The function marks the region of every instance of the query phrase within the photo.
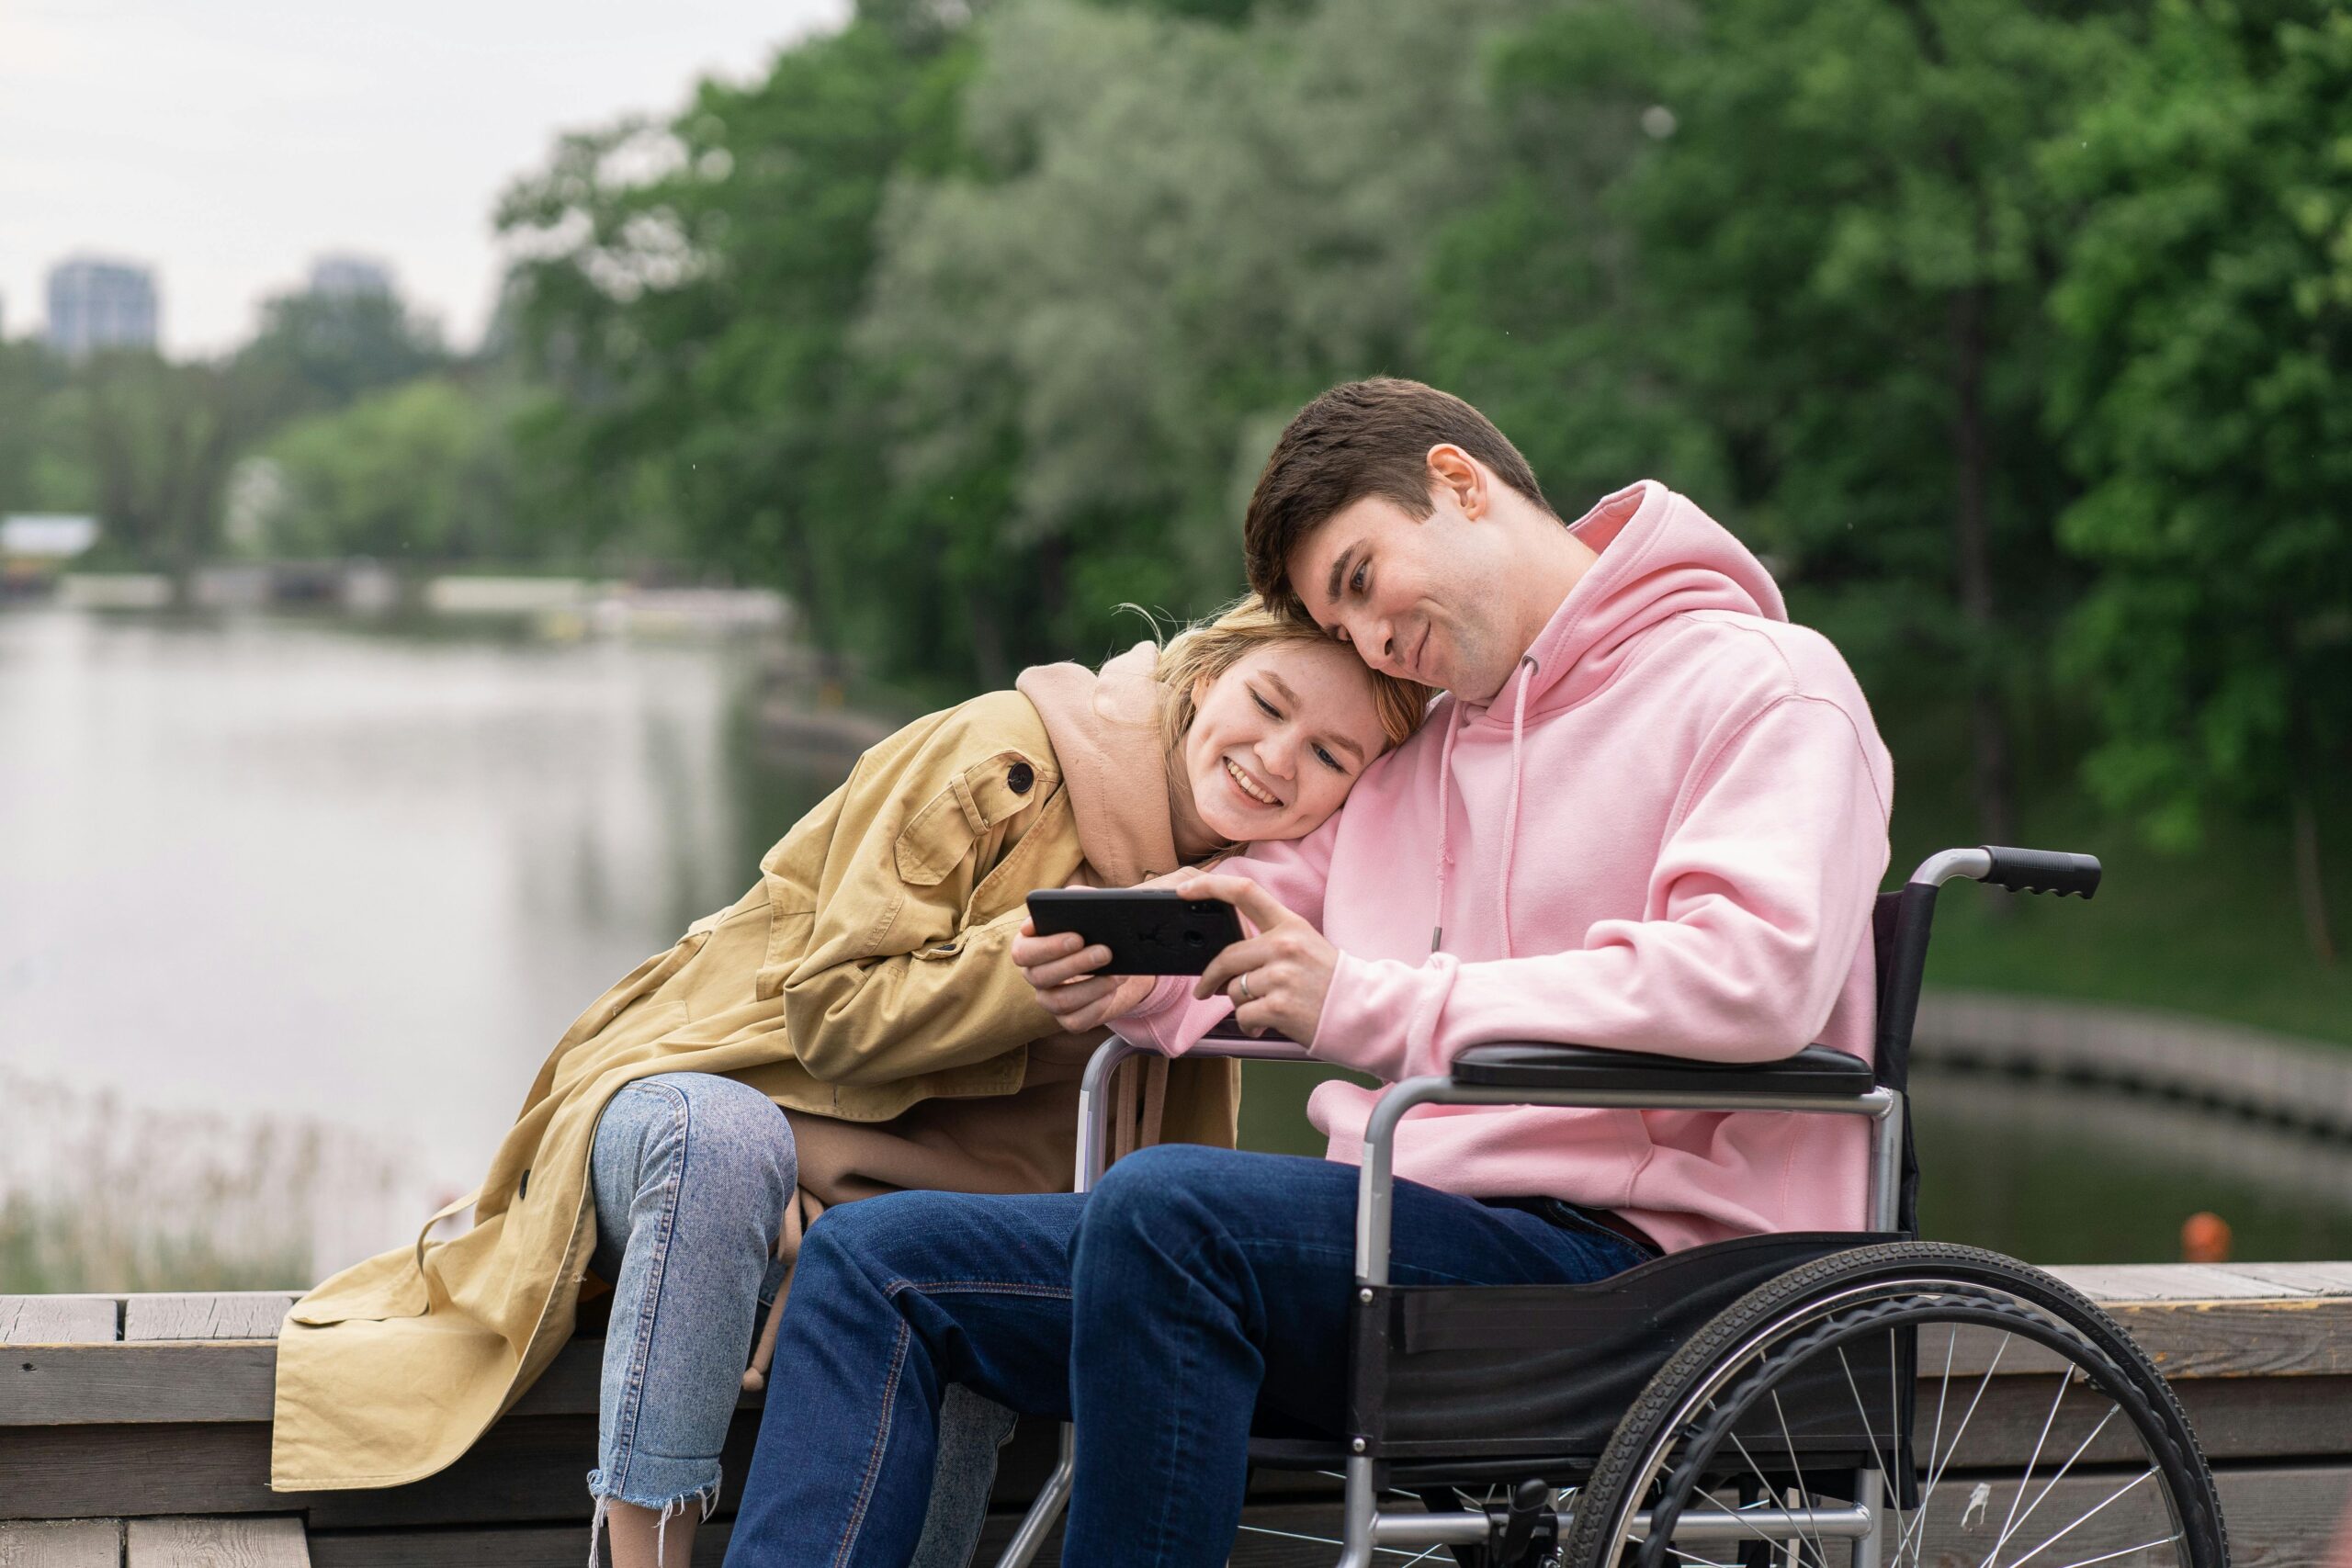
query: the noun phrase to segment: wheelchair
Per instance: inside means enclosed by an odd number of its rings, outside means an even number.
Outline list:
[[[1775,1064],[1724,1065],[1569,1045],[1496,1044],[1464,1051],[1449,1075],[1408,1078],[1383,1095],[1368,1125],[1359,1187],[1348,1408],[1336,1440],[1252,1438],[1251,1465],[1342,1475],[1341,1568],[1430,1560],[1444,1550],[1464,1568],[1916,1568],[1964,1562],[1977,1568],[2225,1568],[2227,1542],[2213,1481],[2185,1414],[2151,1361],[2112,1320],[2055,1277],[1989,1251],[1916,1239],[1917,1163],[1906,1117],[1907,1057],[1939,888],[1964,877],[2019,892],[2094,895],[2102,871],[2090,856],[1987,846],[1936,853],[1872,909],[1878,993],[1872,1065],[1815,1045]],[[1855,1115],[1871,1124],[1868,1231],[1751,1235],[1667,1255],[1610,1279],[1579,1286],[1394,1287],[1387,1279],[1396,1127],[1413,1107],[1431,1103]],[[1082,1084],[1077,1189],[1090,1190],[1106,1163],[1103,1093],[1113,1068],[1137,1050],[1114,1037],[1093,1057]],[[1061,1458],[998,1566],[1027,1568],[1068,1501],[1075,1437],[1063,1427]],[[1256,1059],[1305,1059],[1291,1043],[1215,1034],[1195,1050]]]

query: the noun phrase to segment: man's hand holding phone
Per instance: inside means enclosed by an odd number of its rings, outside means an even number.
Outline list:
[[[1203,999],[1222,990],[1233,998],[1236,1025],[1253,1037],[1274,1032],[1304,1043],[1313,1041],[1336,964],[1337,950],[1312,926],[1247,879],[1186,868],[1139,886],[1178,891],[1189,899],[1228,902],[1254,929],[1254,933],[1222,948],[1204,967],[1193,995]],[[1013,960],[1038,993],[1041,1003],[1065,1029],[1077,1033],[1096,1027],[1141,1006],[1157,982],[1153,976],[1099,974],[1113,960],[1110,946],[1074,931],[1039,935],[1034,919],[1025,922],[1011,951]]]
[[[1220,898],[1233,905],[1255,932],[1243,941],[1225,948],[1202,974],[1193,996],[1204,999],[1222,990],[1235,1001],[1235,1023],[1253,1038],[1273,1032],[1305,1045],[1313,1043],[1336,968],[1339,950],[1312,924],[1285,907],[1256,883],[1243,877],[1203,872],[1184,887],[1186,896]]]

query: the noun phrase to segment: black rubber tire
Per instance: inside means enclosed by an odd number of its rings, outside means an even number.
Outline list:
[[[1830,1255],[1761,1285],[1715,1316],[1658,1371],[1621,1420],[1574,1507],[1574,1521],[1562,1556],[1570,1568],[1616,1568],[1608,1559],[1625,1490],[1645,1471],[1665,1423],[1741,1346],[1768,1325],[1814,1301],[1860,1286],[1942,1281],[1974,1284],[2013,1294],[2057,1318],[2109,1360],[2126,1378],[2149,1418],[2143,1428],[2180,1511],[2188,1568],[2228,1568],[2226,1533],[2211,1475],[2184,1410],[2154,1366],[2122,1328],[2086,1298],[2050,1274],[1998,1253],[1939,1243],[1908,1242],[1866,1247]]]

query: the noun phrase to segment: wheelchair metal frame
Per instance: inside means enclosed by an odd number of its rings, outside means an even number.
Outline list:
[[[1359,1292],[1388,1283],[1395,1133],[1407,1114],[1424,1104],[1526,1105],[1563,1108],[1794,1112],[1860,1115],[1874,1122],[1866,1220],[1874,1231],[1898,1229],[1905,1110],[1905,1094],[1881,1086],[1859,1095],[1742,1093],[1736,1090],[1545,1090],[1464,1085],[1444,1075],[1401,1079],[1378,1100],[1367,1125],[1358,1190],[1353,1266]],[[1351,1438],[1344,1471],[1342,1568],[1370,1568],[1375,1549],[1484,1544],[1490,1537],[1487,1514],[1382,1513],[1377,1506],[1376,1463],[1362,1436]],[[1853,1507],[1775,1514],[1747,1508],[1737,1515],[1685,1511],[1675,1528],[1684,1539],[1805,1533],[1856,1540],[1855,1568],[1875,1568],[1883,1559],[1885,1513],[1871,1502],[1876,1489],[1861,1486]],[[1111,1075],[1125,1060],[1151,1052],[1114,1036],[1095,1052],[1081,1079],[1074,1191],[1091,1191],[1107,1165],[1110,1128],[1102,1110]],[[1063,1425],[1060,1458],[997,1568],[1028,1568],[1067,1503],[1074,1472],[1074,1429]],[[1909,887],[1933,889],[1954,878],[1986,879],[1995,868],[1990,852],[1978,848],[1945,850],[1924,861],[1908,880]],[[1286,1040],[1215,1036],[1195,1045],[1191,1055],[1280,1061],[1312,1061],[1306,1048]],[[1568,1516],[1555,1513],[1554,1525],[1565,1536]]]

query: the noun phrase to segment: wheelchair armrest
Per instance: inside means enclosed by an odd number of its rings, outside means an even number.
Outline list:
[[[1871,1066],[1858,1058],[1815,1043],[1783,1060],[1760,1063],[1721,1063],[1569,1044],[1499,1043],[1469,1048],[1455,1058],[1451,1077],[1457,1084],[1489,1088],[1576,1091],[1700,1091],[1711,1094],[1861,1096],[1875,1088]]]

